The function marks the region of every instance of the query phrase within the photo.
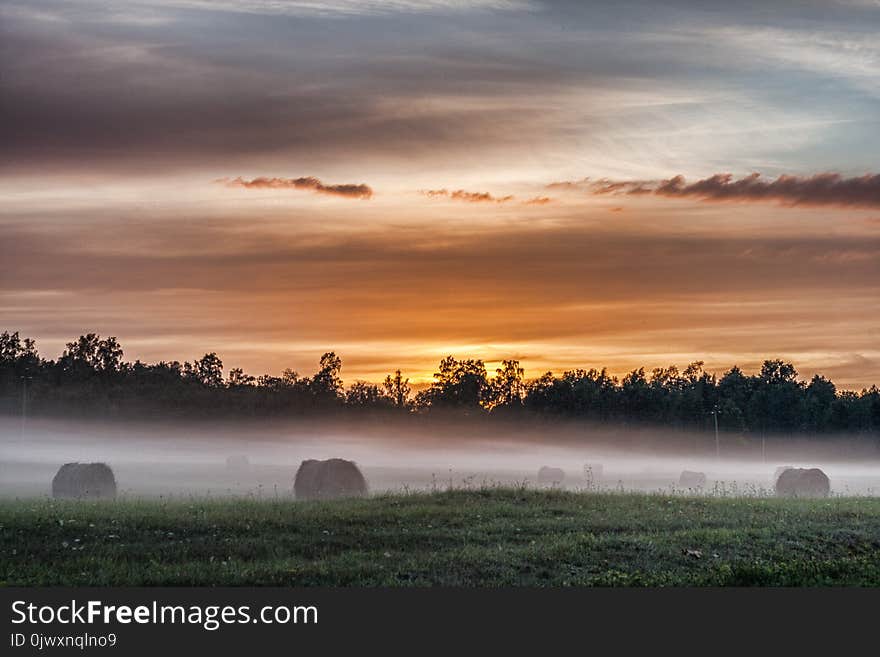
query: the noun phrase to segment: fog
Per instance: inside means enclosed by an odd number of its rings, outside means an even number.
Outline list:
[[[682,490],[677,481],[682,469],[706,473],[706,494],[744,495],[771,494],[776,466],[821,467],[829,477],[834,495],[880,495],[880,456],[876,439],[827,437],[811,439],[766,438],[721,435],[717,457],[714,434],[686,434],[644,429],[592,428],[579,425],[452,423],[403,422],[393,426],[377,421],[343,425],[284,422],[109,422],[33,419],[23,426],[19,419],[0,418],[0,496],[5,498],[49,496],[52,478],[62,463],[104,461],[113,468],[122,497],[291,497],[294,474],[302,459],[339,457],[356,461],[374,493],[386,491],[418,491],[484,485],[537,485],[537,469],[543,465],[561,468],[566,476],[562,486],[570,490],[587,489],[670,492]],[[585,464],[602,465],[602,477],[587,478],[584,472]],[[227,459],[246,457],[246,465],[227,464]]]

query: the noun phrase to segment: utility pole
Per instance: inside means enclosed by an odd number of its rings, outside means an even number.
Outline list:
[[[22,394],[21,427],[21,437],[24,441],[26,428],[27,406],[27,382],[31,377],[26,374],[21,376],[22,382]]]
[[[762,459],[765,464],[766,462],[766,424],[762,422],[761,436],[762,444]]]
[[[715,442],[716,452],[716,459],[720,461],[720,443],[718,421],[718,414],[721,413],[717,404],[713,408],[711,412],[714,419]]]

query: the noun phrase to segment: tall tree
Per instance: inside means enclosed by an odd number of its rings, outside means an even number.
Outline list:
[[[80,375],[92,373],[117,373],[123,369],[123,351],[115,336],[103,340],[96,334],[90,333],[81,336],[75,341],[68,343],[59,361],[62,368]]]
[[[311,384],[311,389],[314,395],[323,400],[336,400],[340,398],[342,389],[342,381],[339,375],[342,367],[341,359],[333,352],[328,352],[323,354],[320,360],[320,370],[312,377]]]
[[[393,376],[388,374],[383,382],[383,386],[388,397],[392,399],[398,408],[403,408],[407,406],[409,402],[409,397],[411,390],[408,377],[404,379],[400,369],[396,369]]]
[[[805,389],[804,408],[804,427],[807,431],[816,432],[826,432],[832,428],[834,406],[837,395],[836,387],[832,382],[819,375],[815,375]]]
[[[763,430],[778,432],[793,432],[801,426],[803,407],[803,387],[797,382],[797,371],[793,365],[777,359],[764,361],[760,372],[755,378],[754,391],[749,404],[752,422]]]
[[[393,404],[393,400],[384,393],[383,389],[376,385],[361,381],[357,381],[349,387],[345,394],[345,401],[348,406],[364,408],[377,408],[387,407]]]
[[[501,408],[513,408],[522,406],[526,390],[524,369],[518,360],[503,360],[501,367],[496,369],[496,375],[490,383],[488,394],[488,401],[487,405],[490,409]]]
[[[240,368],[232,368],[229,372],[227,380],[227,387],[233,388],[248,387],[255,385],[256,381],[255,377],[247,374]]]
[[[434,382],[429,389],[421,392],[417,398],[419,405],[436,408],[455,408],[467,411],[480,410],[487,399],[489,388],[485,367],[482,361],[473,359],[457,360],[450,356],[443,359],[439,365],[439,371],[434,374]]]
[[[188,371],[190,376],[206,387],[218,388],[223,386],[223,364],[221,360],[214,351],[206,354],[200,359],[196,361],[191,365],[187,364],[185,367]]]

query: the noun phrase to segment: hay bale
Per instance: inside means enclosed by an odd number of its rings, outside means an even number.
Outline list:
[[[599,463],[586,463],[583,469],[584,477],[589,484],[600,482],[603,478],[603,465]]]
[[[118,490],[112,469],[104,463],[68,463],[63,465],[52,480],[52,494],[54,498],[71,499],[114,499]]]
[[[679,486],[690,489],[700,489],[705,487],[707,479],[705,473],[685,470],[680,474],[679,481]]]
[[[782,473],[788,470],[793,469],[793,466],[780,466],[775,468],[773,477],[774,485],[778,480]]]
[[[821,469],[815,468],[806,469],[802,468],[789,468],[780,474],[775,485],[776,495],[780,497],[827,497],[830,493],[830,482],[828,477]]]
[[[302,461],[295,477],[294,488],[296,499],[332,499],[336,498],[362,496],[368,494],[368,488],[366,480],[354,462],[336,458],[325,460],[315,460],[311,459]]]
[[[559,468],[550,467],[546,466],[542,466],[538,471],[537,480],[540,485],[559,485],[564,481],[565,475],[564,471]]]

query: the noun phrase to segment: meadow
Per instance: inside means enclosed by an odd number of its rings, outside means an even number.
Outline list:
[[[65,502],[35,498],[0,501],[0,582],[6,586],[120,585],[445,586],[880,586],[880,498],[846,497],[807,500],[764,497],[567,491],[493,487],[444,491],[377,495],[368,498],[321,502],[296,502],[286,499],[178,499]]]

